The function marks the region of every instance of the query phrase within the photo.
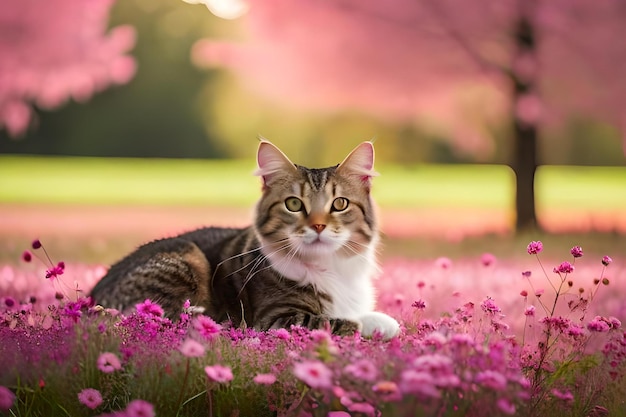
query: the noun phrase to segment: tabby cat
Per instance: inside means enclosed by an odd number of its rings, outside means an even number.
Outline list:
[[[367,337],[378,331],[385,338],[391,338],[399,332],[399,324],[388,315],[374,311],[374,291],[371,280],[378,271],[375,255],[379,237],[370,188],[373,175],[374,151],[372,143],[364,142],[354,149],[341,164],[323,169],[311,169],[294,164],[276,146],[262,139],[257,152],[258,174],[262,179],[262,195],[257,204],[254,225],[242,229],[209,227],[145,244],[113,266],[92,291],[91,295],[98,304],[127,311],[147,299],[160,304],[168,316],[175,317],[187,299],[201,311],[219,322],[230,320],[235,326],[248,326],[263,330],[300,325],[311,329],[329,327],[335,334],[346,335],[359,331]]]

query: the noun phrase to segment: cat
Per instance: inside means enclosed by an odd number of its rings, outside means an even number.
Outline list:
[[[230,320],[236,326],[249,326],[261,331],[298,325],[312,329],[327,328],[337,335],[349,335],[359,331],[364,337],[378,333],[387,340],[399,333],[399,322],[386,314],[374,311],[375,295],[372,280],[378,271],[375,255],[380,236],[370,191],[373,176],[374,148],[371,142],[362,142],[338,165],[320,169],[311,169],[292,163],[284,153],[269,141],[262,139],[258,148],[256,174],[262,178],[262,195],[256,206],[253,225],[243,229],[210,227],[147,243],[112,266],[91,292],[92,299],[101,306],[127,311],[147,299],[159,304],[169,317],[176,317],[186,300],[219,323]]]

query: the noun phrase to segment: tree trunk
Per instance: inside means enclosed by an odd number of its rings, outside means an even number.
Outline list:
[[[512,98],[513,110],[514,151],[512,167],[516,176],[516,232],[524,230],[533,229],[538,226],[536,217],[535,204],[534,181],[537,164],[537,141],[538,133],[537,120],[522,118],[517,110],[521,99],[535,93],[535,85],[534,74],[529,77],[527,73],[523,76],[518,76],[513,68],[511,75],[513,87]],[[516,51],[518,56],[535,57],[536,51],[534,28],[527,13],[520,13],[519,19],[516,25],[515,34]]]

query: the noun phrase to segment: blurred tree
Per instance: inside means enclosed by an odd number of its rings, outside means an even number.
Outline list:
[[[194,47],[193,58],[199,66],[224,66],[235,70],[253,91],[295,107],[332,110],[359,109],[396,121],[419,118],[435,125],[454,139],[453,145],[478,154],[492,150],[490,134],[502,118],[509,119],[512,141],[510,163],[517,176],[517,229],[537,227],[534,198],[534,176],[538,161],[538,133],[540,127],[564,125],[574,117],[579,120],[597,119],[623,130],[626,117],[626,78],[622,76],[626,61],[626,43],[617,41],[626,35],[626,3],[620,0],[589,1],[585,0],[495,0],[476,2],[453,0],[340,0],[320,2],[315,0],[258,0],[250,2],[250,10],[244,21],[249,40],[244,43],[202,40]]]
[[[135,44],[135,33],[132,27],[124,24],[108,31],[108,19],[113,0],[58,0],[50,1],[28,0],[5,0],[0,8],[0,128],[6,129],[10,135],[15,137],[24,133],[33,117],[32,105],[47,109],[57,108],[70,98],[80,102],[88,101],[94,93],[101,91],[113,84],[126,84],[135,74],[135,60],[126,54]]]
[[[34,125],[17,140],[11,140],[5,131],[0,131],[0,152],[61,155],[143,157],[174,157],[189,158],[224,157],[224,152],[212,138],[212,132],[203,127],[211,122],[199,105],[200,85],[211,82],[213,75],[197,69],[189,60],[190,48],[199,37],[214,36],[216,32],[231,34],[232,28],[225,22],[179,1],[161,0],[125,0],[116,2],[111,10],[110,23],[113,27],[131,22],[137,34],[136,44],[133,53],[137,66],[135,78],[122,88],[111,88],[93,97],[87,106],[70,100],[54,111],[43,109],[35,115]],[[254,143],[254,136],[249,140]]]

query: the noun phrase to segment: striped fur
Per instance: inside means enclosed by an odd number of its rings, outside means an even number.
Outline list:
[[[259,146],[257,174],[263,179],[263,193],[257,204],[253,225],[245,229],[203,228],[171,238],[154,241],[144,245],[114,265],[92,291],[92,296],[98,304],[127,311],[147,298],[159,303],[170,317],[176,317],[187,299],[217,321],[230,321],[237,326],[249,326],[262,330],[300,325],[311,328],[329,327],[336,334],[351,334],[358,330],[371,334],[377,331],[390,338],[398,332],[398,323],[390,317],[374,311],[374,293],[371,280],[377,271],[375,256],[378,234],[376,218],[370,195],[371,178],[375,175],[373,168],[373,146],[368,142],[361,144],[339,165],[321,169],[311,169],[293,164],[277,147],[263,140]]]

